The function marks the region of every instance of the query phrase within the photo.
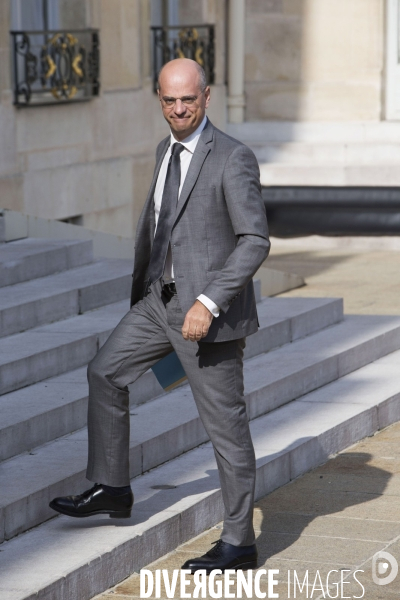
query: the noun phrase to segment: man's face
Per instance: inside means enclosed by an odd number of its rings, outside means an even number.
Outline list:
[[[197,70],[191,65],[183,65],[177,66],[168,64],[162,71],[160,79],[160,88],[158,92],[164,117],[170,126],[175,138],[179,140],[183,140],[196,130],[204,118],[205,111],[209,104],[210,94],[210,88],[201,89],[199,82],[199,76]]]

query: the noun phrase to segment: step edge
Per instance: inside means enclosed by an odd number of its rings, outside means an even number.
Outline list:
[[[3,338],[1,339],[6,340],[15,336],[28,336],[36,333],[40,334],[43,327],[49,329],[43,333],[63,335],[64,332],[53,331],[51,328],[56,329],[57,324],[61,323],[65,324],[68,320],[72,320],[74,324],[78,318],[83,315],[73,315],[62,321],[55,321],[54,323],[41,325],[27,330],[24,332],[17,332]],[[90,315],[97,311],[96,315],[98,315],[99,311],[103,311],[107,315],[113,306],[117,312],[122,307],[121,305],[127,301],[125,300],[120,300],[120,301],[102,306],[84,313],[85,317],[90,317]],[[32,384],[40,382],[55,376],[61,372],[42,377],[44,378],[29,383],[13,384],[14,387],[4,390],[1,395],[12,392]],[[82,343],[84,341],[95,334],[100,344],[99,340],[108,334],[109,335],[114,328],[113,326],[111,329],[102,329],[101,331],[91,332],[84,334],[79,338]],[[19,361],[29,360],[33,360],[41,354],[49,350],[44,350],[38,353],[34,353],[22,358],[17,358],[13,361],[0,364],[0,369],[6,368],[10,365],[12,365]],[[52,348],[52,351],[60,351],[70,342],[66,342]],[[325,305],[324,310],[330,311],[334,309],[336,298],[330,304]],[[293,317],[293,316],[277,320],[277,323],[289,322]],[[311,315],[312,312],[318,308],[316,308],[302,315],[307,314]],[[261,327],[259,331],[260,332],[270,325],[265,326],[267,327]],[[23,338],[21,337],[21,343],[23,344]],[[79,366],[84,366],[84,362]],[[332,324],[339,321],[335,320]]]
[[[254,412],[251,407],[253,395],[255,397],[268,387],[268,385],[260,389],[253,390],[251,394],[247,394],[248,400],[246,400],[248,408],[249,417],[251,421],[270,413],[274,410],[286,405],[293,401],[295,401],[300,397],[310,392],[320,388],[329,383],[331,383],[350,373],[355,371],[384,357],[394,351],[392,350],[384,351],[384,353],[380,355],[378,359],[375,359],[369,363],[362,364],[355,368],[340,375],[339,362],[340,364],[340,357],[347,353],[355,352],[356,345],[354,347],[328,358],[324,357],[321,362],[328,360],[338,364],[333,367],[337,367],[335,375],[333,378],[329,378],[323,381],[323,383],[315,387],[306,387],[306,390],[297,397],[298,391],[295,397],[287,397],[283,403],[276,404],[272,409],[267,412]],[[164,432],[158,436],[144,441],[137,445],[132,447],[130,445],[130,453],[131,455],[137,452],[140,454],[140,461],[142,466],[144,461],[143,454],[143,446],[147,443],[149,443],[153,440],[166,435],[171,435],[172,430],[168,430],[168,432]],[[50,484],[45,485],[43,489],[50,490],[50,487],[55,487],[61,485],[65,478],[64,479],[49,485]],[[22,500],[21,498],[16,500],[12,503],[1,507],[3,512],[7,511],[7,507],[12,506],[12,504],[17,504]],[[198,416],[195,418],[190,420],[192,426],[197,425],[197,428],[200,420]],[[77,478],[81,477],[82,472],[77,473],[76,472],[67,476]],[[153,469],[160,465],[153,464],[148,466],[147,469]],[[368,342],[373,346],[377,338],[373,338]],[[186,443],[186,448],[183,453],[193,450],[195,448],[188,448]],[[5,523],[4,527],[6,531],[6,523],[7,515],[4,514]],[[397,336],[400,332],[400,325],[397,328]],[[313,364],[313,368],[318,368],[318,363]],[[299,371],[291,376],[295,377],[299,375]],[[138,473],[134,476],[139,476],[143,474],[143,471]],[[174,456],[166,460],[168,461],[178,457]],[[310,367],[306,367],[302,370],[308,371]],[[398,340],[396,349],[398,349],[400,345]],[[181,427],[186,425],[186,423],[178,425]],[[23,496],[28,499],[31,495]],[[385,337],[385,333],[380,336]],[[275,385],[279,385],[276,382]],[[8,539],[12,539],[12,535],[11,537]]]
[[[49,438],[38,445],[28,445],[15,454],[11,454],[0,460],[7,460],[30,449],[44,444],[53,441],[59,437],[70,434],[80,429],[81,427],[68,431],[56,438]],[[29,419],[25,419],[14,423],[2,429],[0,425],[0,433],[11,427],[24,427],[27,422],[31,419],[40,417],[40,415],[46,415],[55,409],[50,409],[50,411],[42,411],[30,416]],[[150,398],[143,403],[139,404],[131,404],[131,407],[140,407],[161,397],[170,395],[168,394],[160,394]],[[87,395],[79,399],[75,399],[65,405],[59,406],[56,410],[62,410],[62,406],[65,406],[65,411],[72,404],[78,400],[83,402],[87,399]],[[314,334],[316,332],[311,330],[303,337],[295,337],[295,339],[291,333],[290,341],[301,339],[304,339]],[[335,325],[341,321],[336,320],[332,320],[332,322],[324,323],[323,328],[317,331],[323,331],[323,329],[331,325]],[[36,385],[41,383],[45,384],[46,381],[50,382],[54,377],[51,377],[30,385]],[[314,308],[306,313],[309,315],[315,311],[324,308],[324,306]],[[271,348],[268,352],[271,352],[283,346],[278,345]],[[245,365],[249,359],[250,360],[259,354],[249,356],[245,360]],[[287,320],[290,321],[291,327],[293,329],[293,316]],[[3,395],[11,394],[19,391],[18,389],[17,389]],[[300,318],[305,313],[300,314],[302,315],[296,315],[294,319]],[[327,306],[334,307],[336,303],[333,302]],[[268,325],[261,329],[267,329]],[[334,315],[329,315],[329,317],[334,317]]]
[[[98,560],[103,578],[92,577],[98,584],[91,583],[88,590],[86,574],[86,590],[79,600],[90,600],[93,596],[102,592],[121,581],[135,570],[142,568],[208,528],[215,526],[223,517],[220,488],[187,508],[182,508],[178,514],[168,514],[166,520],[151,526],[140,535],[136,535],[127,542],[119,543],[99,554]],[[257,466],[258,480],[264,479],[257,489],[256,500],[287,483],[296,477],[324,463],[329,457],[331,452],[326,451],[326,456],[319,455],[315,463],[297,474],[291,472],[295,452],[299,453],[303,446],[309,444],[309,440],[293,449],[287,451],[287,456],[280,454],[271,461]],[[95,567],[95,573],[99,575],[99,568],[92,564],[94,560],[84,559],[80,565],[61,575],[55,576],[53,580],[40,589],[42,600],[52,600],[55,586],[58,590],[57,600],[70,600],[71,590],[78,590],[77,579]],[[357,434],[350,445],[381,429],[379,417],[385,405],[389,403],[390,398],[372,407],[365,408],[356,415],[326,430],[322,436],[327,437],[337,428],[351,420],[362,420],[367,416],[367,421],[363,427],[363,431]],[[281,463],[281,482],[271,489],[266,486],[268,471],[272,470],[274,461]],[[179,535],[167,541],[161,533],[167,521],[178,521]],[[33,600],[39,590],[23,591],[17,600]],[[195,524],[195,513],[202,507],[203,522]],[[188,531],[184,531],[183,515],[185,514],[186,527],[191,516],[193,512],[192,527]],[[215,505],[209,507],[209,513],[205,519],[204,509],[201,505],[208,504],[211,499]],[[397,419],[400,418],[400,399],[396,404]],[[126,558],[131,560],[121,560],[121,550],[124,545]],[[118,554],[119,572],[115,567],[115,558]],[[105,574],[113,573],[113,578],[105,580]],[[320,435],[312,438],[314,440],[324,441]],[[334,448],[337,453],[348,446]],[[152,536],[152,544],[146,543],[148,536]],[[151,548],[151,554],[147,549],[147,554],[143,553],[143,548]]]

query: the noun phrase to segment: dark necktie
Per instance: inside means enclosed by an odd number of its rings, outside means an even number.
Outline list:
[[[180,155],[184,148],[182,144],[178,143],[174,143],[171,149],[171,156],[168,165],[167,173],[162,198],[161,207],[157,224],[156,232],[153,243],[148,270],[148,275],[149,283],[153,283],[162,277],[164,270],[167,253],[178,200],[181,173],[180,162]]]

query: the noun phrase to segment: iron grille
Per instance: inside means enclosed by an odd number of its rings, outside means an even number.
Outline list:
[[[153,38],[154,91],[157,91],[157,82],[158,74],[163,65],[173,59],[178,58],[190,58],[194,60],[204,68],[208,83],[213,84],[215,80],[215,32],[214,25],[201,25],[175,26],[162,27],[164,26],[155,26],[151,27]]]
[[[94,29],[84,29],[80,30],[34,31],[11,31],[14,69],[14,104],[19,107],[32,105],[66,103],[88,100],[99,94],[100,83],[99,76],[99,31]]]

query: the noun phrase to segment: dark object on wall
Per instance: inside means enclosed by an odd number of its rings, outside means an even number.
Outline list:
[[[266,208],[271,235],[279,237],[292,237],[316,234],[321,235],[352,235],[357,236],[400,235],[400,188],[324,187],[264,187],[262,193]]]
[[[99,94],[100,85],[99,74],[99,31],[94,29],[84,29],[67,31],[60,30],[54,31],[11,31],[14,72],[14,103],[17,107],[45,104],[57,104],[88,100]]]
[[[189,58],[195,61],[202,66],[205,71],[208,83],[213,84],[215,80],[215,55],[214,32],[214,25],[202,25],[166,26],[155,26],[151,27],[153,38],[153,72],[154,90],[156,93],[158,74],[163,65],[173,59],[178,58]]]

